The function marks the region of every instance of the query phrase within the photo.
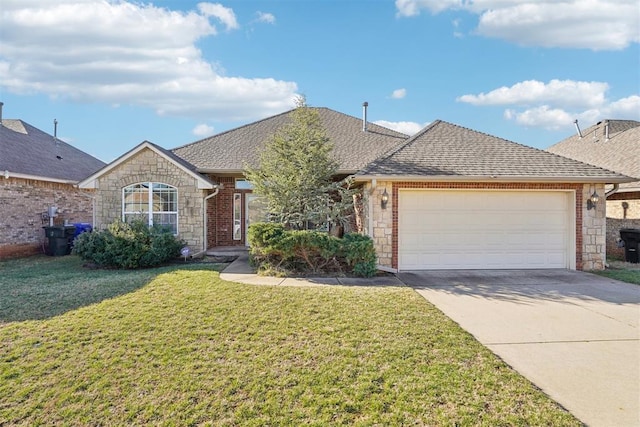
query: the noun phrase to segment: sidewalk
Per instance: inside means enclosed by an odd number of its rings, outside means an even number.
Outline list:
[[[242,254],[225,269],[220,275],[221,280],[253,285],[284,286],[324,286],[331,285],[354,286],[406,286],[396,276],[377,276],[372,278],[338,277],[300,278],[283,278],[257,275],[255,271],[250,266],[248,260],[248,254]]]

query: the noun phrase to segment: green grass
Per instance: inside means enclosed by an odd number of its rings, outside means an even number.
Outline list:
[[[581,425],[577,420],[511,369],[411,289],[400,287],[324,287],[302,288],[241,285],[220,280],[216,265],[187,265],[135,272],[85,271],[73,257],[2,262],[2,307],[9,307],[0,328],[0,425],[307,425]],[[39,301],[59,297],[65,309],[53,309],[57,301]],[[5,292],[15,283],[21,291],[8,296]],[[87,298],[69,299],[76,289]],[[101,287],[99,298],[88,296]],[[20,300],[32,308],[21,310]],[[40,280],[38,272],[47,274],[47,280]]]
[[[605,270],[593,271],[593,273],[606,277],[617,280],[623,281],[629,283],[640,285],[640,269],[607,269]]]

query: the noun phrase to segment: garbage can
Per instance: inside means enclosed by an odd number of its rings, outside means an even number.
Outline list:
[[[75,229],[71,243],[71,247],[73,247],[73,244],[76,238],[81,234],[85,232],[91,232],[92,230],[92,225],[89,223],[74,223]]]
[[[76,228],[75,226],[44,226],[45,235],[48,240],[48,246],[45,253],[50,256],[61,256],[68,255],[71,249],[70,245],[74,235]]]
[[[640,229],[620,229],[620,238],[624,241],[625,251],[625,261],[632,263],[639,263],[640,243]]]

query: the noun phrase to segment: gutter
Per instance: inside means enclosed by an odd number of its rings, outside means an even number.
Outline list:
[[[632,182],[638,180],[622,175],[617,178],[611,177],[535,177],[509,176],[476,176],[446,175],[431,176],[425,175],[356,175],[353,182],[368,182],[376,179],[385,181],[404,182],[479,182],[490,183],[494,182],[509,183],[582,183],[599,183],[608,184]]]

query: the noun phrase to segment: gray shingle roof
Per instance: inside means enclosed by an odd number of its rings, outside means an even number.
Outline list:
[[[631,120],[605,120],[582,130],[582,139],[577,133],[549,147],[547,151],[586,163],[602,167],[632,177],[640,179],[640,122]],[[640,180],[633,183],[622,184],[620,188],[635,188],[640,187]],[[606,125],[608,121],[609,127],[609,139],[606,138]]]
[[[172,150],[178,156],[196,166],[200,172],[234,173],[241,172],[244,168],[245,163],[255,164],[259,157],[259,153],[267,139],[283,126],[291,122],[290,111],[234,129],[198,141]],[[334,145],[334,157],[340,164],[340,173],[354,173],[384,153],[406,140],[408,136],[369,122],[367,132],[362,131],[362,120],[348,115],[325,108],[309,107],[317,111],[331,141]]]
[[[105,165],[102,161],[36,128],[21,120],[3,119],[0,128],[0,171],[8,170],[9,172],[53,179],[77,182],[93,173]]]
[[[446,122],[437,120],[412,137],[403,145],[372,163],[360,172],[358,176],[387,176],[423,178],[432,178],[439,177],[452,179],[470,177],[474,178],[544,180],[558,180],[587,181],[592,180],[612,182],[624,181],[627,177],[610,171],[546,152]]]

